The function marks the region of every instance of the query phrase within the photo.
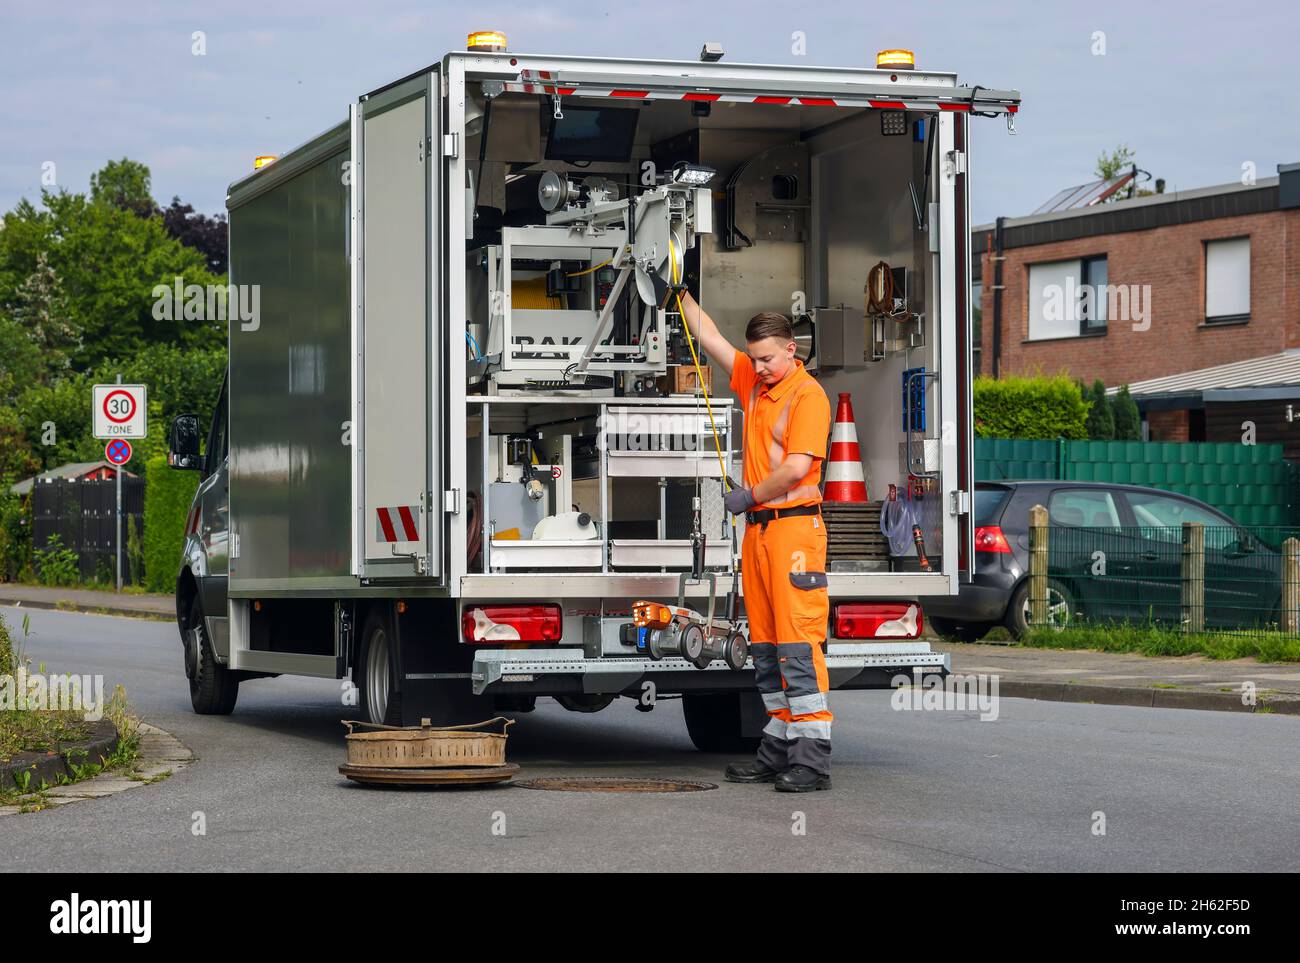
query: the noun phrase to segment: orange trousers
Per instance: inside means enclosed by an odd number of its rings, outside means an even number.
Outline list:
[[[769,717],[759,749],[759,762],[780,771],[797,764],[825,773],[829,771],[832,714],[828,702],[829,683],[823,647],[828,635],[829,602],[825,574],[827,535],[821,515],[805,515],[771,519],[766,525],[748,524],[742,548],[742,579],[757,686]]]

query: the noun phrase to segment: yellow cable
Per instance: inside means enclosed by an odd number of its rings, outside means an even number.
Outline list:
[[[612,263],[613,259],[612,257],[605,261],[590,268],[578,272],[566,273],[565,277],[577,277],[586,275],[594,272]]]
[[[730,490],[725,463],[722,455],[720,441],[708,391],[704,379],[679,293],[676,299],[696,373],[700,389],[704,397],[721,472],[723,489]],[[670,235],[668,243],[669,247],[671,271],[674,286],[680,282],[674,246]]]

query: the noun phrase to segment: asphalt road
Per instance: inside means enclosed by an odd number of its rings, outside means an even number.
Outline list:
[[[200,717],[191,713],[175,627],[132,619],[6,608],[0,613],[20,637],[22,614],[31,616],[23,651],[52,672],[104,673],[107,691],[120,682],[142,718],[173,733],[198,755],[195,764],[162,783],[38,813],[2,818],[6,871],[535,870],[658,870],[1227,871],[1294,870],[1300,863],[1300,832],[1292,815],[1300,787],[1300,717],[1001,700],[999,719],[984,723],[974,711],[893,711],[886,691],[835,694],[834,790],[802,796],[720,781],[725,758],[696,753],[688,741],[677,700],[640,714],[624,699],[597,715],[576,715],[545,699],[513,727],[509,754],[527,776],[600,774],[704,780],[719,784],[713,791],[669,795],[546,793],[508,786],[449,790],[374,789],[353,785],[336,773],[343,756],[341,688],[338,682],[283,678],[245,683],[232,717]],[[190,831],[197,811],[206,817],[206,836]],[[1105,835],[1094,835],[1095,812],[1105,813]]]

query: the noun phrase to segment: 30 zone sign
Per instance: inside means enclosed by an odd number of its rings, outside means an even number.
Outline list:
[[[147,410],[146,389],[144,385],[98,384],[93,387],[93,413],[94,437],[101,439],[128,438],[145,438],[147,433]]]

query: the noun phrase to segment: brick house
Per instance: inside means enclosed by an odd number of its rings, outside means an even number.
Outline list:
[[[1300,423],[1300,164],[1289,164],[1251,185],[1235,184],[1142,197],[1022,218],[1004,218],[973,230],[973,303],[978,309],[976,370],[986,376],[1066,372],[1089,383],[1099,378],[1111,389],[1127,384],[1144,415],[1144,431],[1157,440],[1234,440],[1252,403],[1289,442],[1291,422],[1281,420],[1291,398]],[[1215,406],[1236,404],[1230,415]]]

